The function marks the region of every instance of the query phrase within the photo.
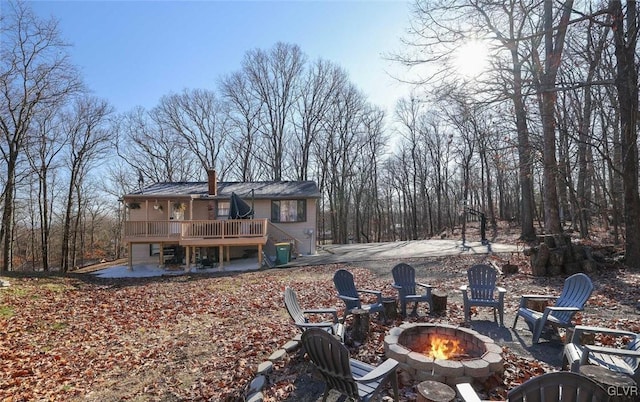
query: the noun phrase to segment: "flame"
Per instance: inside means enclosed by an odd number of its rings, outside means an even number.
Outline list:
[[[430,345],[425,353],[426,355],[435,359],[442,359],[446,360],[456,356],[464,353],[464,349],[460,345],[460,340],[437,336],[438,335],[432,335],[430,338]]]

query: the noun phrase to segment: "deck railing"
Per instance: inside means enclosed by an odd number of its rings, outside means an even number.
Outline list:
[[[244,220],[202,220],[180,221],[171,220],[167,221],[125,221],[125,237],[130,239],[133,238],[176,238],[180,239],[209,238],[215,239],[234,238],[257,237],[265,236],[267,232],[267,219],[248,219]]]

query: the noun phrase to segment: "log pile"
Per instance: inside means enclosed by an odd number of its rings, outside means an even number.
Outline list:
[[[571,275],[579,272],[590,273],[594,273],[597,269],[597,265],[592,256],[592,251],[590,247],[578,244],[572,244],[570,237],[566,235],[542,235],[538,237],[542,240],[539,245],[524,250],[524,254],[530,257],[533,276],[554,276],[564,274]]]

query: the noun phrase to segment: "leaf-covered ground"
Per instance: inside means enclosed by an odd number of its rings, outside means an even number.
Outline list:
[[[196,400],[234,401],[243,399],[246,385],[254,378],[257,365],[298,333],[283,306],[282,293],[286,285],[294,288],[303,307],[343,307],[335,293],[331,277],[337,268],[346,267],[353,272],[359,288],[382,289],[386,295],[392,296],[390,268],[398,261],[379,261],[357,264],[279,269],[214,276],[189,275],[174,277],[143,279],[99,280],[88,276],[19,276],[3,277],[11,286],[0,289],[0,401],[50,400],[55,401],[81,400],[98,401],[143,400],[164,401]],[[640,317],[635,311],[635,303],[640,297],[640,273],[613,267],[592,275],[596,288],[586,311],[577,318],[585,324],[640,331]],[[419,321],[438,321],[463,324],[462,305],[457,289],[466,282],[465,269],[483,256],[412,260],[421,279],[450,294],[445,317],[421,317]],[[313,382],[301,355],[293,354],[278,364],[264,391],[266,401],[297,400],[303,393],[322,391],[299,380],[304,377]],[[561,368],[506,347],[505,376],[490,379],[484,387],[489,397],[501,397],[510,388],[535,375]],[[515,312],[520,293],[559,293],[563,278],[534,278],[527,274],[526,260],[512,261],[521,266],[521,273],[502,278],[500,283],[508,289],[505,311]],[[366,344],[350,347],[355,357],[375,364],[383,357],[383,337],[388,328],[401,322],[385,324],[372,319],[371,334]],[[414,385],[403,379],[402,401],[415,400]],[[505,317],[505,324],[511,326],[512,315]],[[494,259],[499,264],[505,260]]]

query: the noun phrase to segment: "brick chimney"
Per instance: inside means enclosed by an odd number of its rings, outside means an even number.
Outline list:
[[[216,171],[213,169],[209,169],[207,170],[208,182],[208,194],[211,196],[216,196],[217,194],[217,182]]]

